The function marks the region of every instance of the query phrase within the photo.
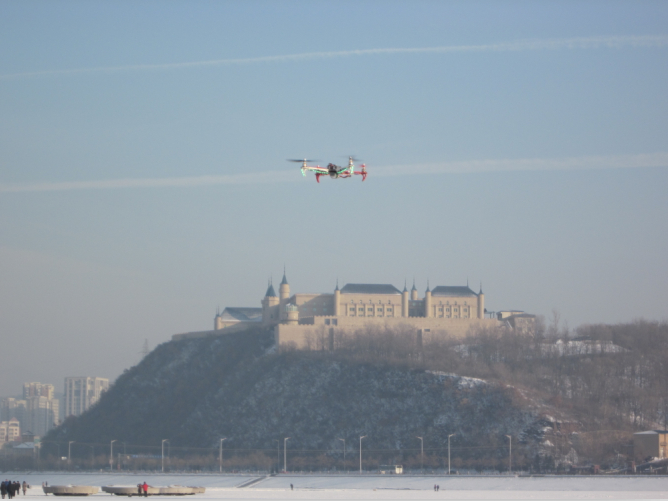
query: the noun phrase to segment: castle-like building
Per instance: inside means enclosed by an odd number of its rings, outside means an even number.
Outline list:
[[[409,291],[405,284],[402,291],[390,284],[347,284],[339,290],[338,282],[333,293],[310,294],[306,293],[292,293],[285,272],[277,294],[271,281],[261,302],[262,308],[242,308],[228,307],[215,315],[213,331],[198,332],[174,335],[172,339],[181,339],[185,337],[199,337],[243,330],[259,325],[274,329],[278,345],[293,345],[298,348],[306,348],[314,334],[326,333],[331,341],[338,332],[359,330],[373,325],[388,328],[407,327],[428,335],[462,337],[472,328],[498,326],[500,321],[495,318],[486,318],[485,297],[481,288],[477,294],[468,286],[438,286],[430,290],[429,285],[421,299],[415,286]]]

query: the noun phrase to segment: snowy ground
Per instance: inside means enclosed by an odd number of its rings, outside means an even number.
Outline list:
[[[349,500],[378,501],[444,499],[481,500],[541,499],[551,500],[594,499],[668,499],[668,477],[642,477],[638,476],[616,477],[458,477],[355,475],[281,475],[274,477],[246,475],[190,475],[72,474],[42,473],[18,474],[11,472],[0,472],[1,479],[25,480],[34,487],[28,491],[27,498],[44,495],[41,489],[42,482],[47,481],[51,485],[135,485],[145,480],[151,485],[158,486],[175,485],[194,485],[207,487],[206,494],[194,496],[202,501],[306,500],[322,501]],[[155,500],[176,501],[169,496],[151,496]],[[433,484],[440,484],[440,492],[434,492]],[[239,487],[254,481],[251,486]],[[100,492],[96,497],[109,495]],[[294,484],[294,490],[290,490],[290,484]],[[197,501],[194,497],[188,500]]]

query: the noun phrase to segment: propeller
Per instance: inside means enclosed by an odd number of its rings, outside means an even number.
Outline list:
[[[287,159],[287,161],[292,162],[298,163],[311,162],[315,162],[318,160],[310,159]]]
[[[345,158],[350,159],[352,159],[353,162],[359,163],[361,160],[357,157],[354,155],[346,155]]]

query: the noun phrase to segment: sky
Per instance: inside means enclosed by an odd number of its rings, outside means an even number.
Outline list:
[[[28,1],[0,3],[0,278],[1,395],[19,394],[25,381],[52,383],[61,391],[64,376],[115,377],[139,361],[145,340],[151,349],[178,333],[211,329],[218,306],[259,306],[269,279],[280,280],[284,265],[293,292],[331,292],[338,283],[391,283],[400,288],[414,280],[421,293],[429,285],[482,285],[488,310],[517,309],[551,318],[555,310],[570,329],[585,324],[667,319],[668,177],[668,3],[659,1],[244,1]],[[285,159],[305,157],[344,165],[349,154],[365,161],[368,178],[316,182]]]

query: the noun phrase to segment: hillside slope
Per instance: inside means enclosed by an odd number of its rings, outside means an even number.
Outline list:
[[[291,352],[270,355],[273,340],[270,333],[260,330],[228,336],[163,343],[138,365],[125,372],[91,410],[78,418],[67,421],[46,439],[60,442],[73,440],[79,443],[104,443],[112,439],[139,445],[159,445],[162,438],[169,438],[172,446],[215,447],[220,437],[227,437],[226,447],[269,449],[276,447],[275,439],[290,436],[292,446],[304,449],[341,449],[340,437],[348,438],[352,449],[358,436],[366,435],[369,447],[380,449],[415,448],[417,436],[421,436],[430,444],[446,444],[448,434],[457,433],[458,440],[470,446],[504,444],[504,435],[512,435],[528,445],[538,443],[548,422],[539,415],[537,405],[515,390],[475,379],[401,367],[357,362],[323,352]]]

